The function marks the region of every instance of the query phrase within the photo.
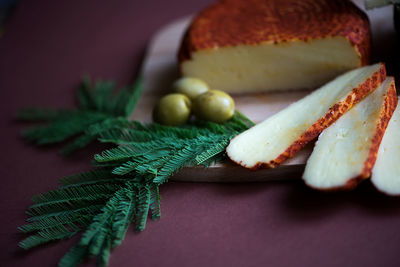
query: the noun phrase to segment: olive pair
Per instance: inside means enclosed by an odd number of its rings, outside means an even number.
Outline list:
[[[229,95],[224,92],[217,90],[210,90],[207,84],[203,81],[196,78],[185,77],[176,81],[173,85],[173,91],[176,93],[168,94],[160,99],[153,111],[153,120],[161,124],[175,126],[183,124],[187,122],[192,111],[197,118],[214,122],[221,123],[231,118],[234,112],[234,101]]]

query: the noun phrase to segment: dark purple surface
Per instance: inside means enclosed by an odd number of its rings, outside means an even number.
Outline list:
[[[112,253],[110,266],[339,266],[400,266],[400,199],[387,197],[377,192],[367,180],[355,192],[323,194],[309,190],[300,182],[267,183],[226,185],[222,184],[208,184],[172,183],[162,186],[162,220],[155,222],[149,222],[145,231],[139,234],[129,231],[123,244]],[[119,84],[128,84],[137,70],[147,42],[156,30],[174,19],[194,12],[212,1],[165,0],[127,1],[22,1],[8,25],[4,37],[0,39],[0,88],[2,93],[0,109],[2,136],[0,174],[2,181],[0,188],[0,243],[0,266],[54,266],[67,250],[76,242],[77,238],[48,245],[26,252],[17,248],[17,242],[22,239],[15,229],[25,221],[24,211],[30,204],[30,198],[35,194],[56,188],[58,179],[66,175],[89,169],[92,154],[100,151],[101,147],[94,145],[66,159],[56,154],[59,147],[38,149],[24,143],[17,135],[24,126],[13,122],[12,118],[18,108],[33,105],[42,105],[58,107],[69,107],[74,105],[74,89],[83,74],[88,73],[95,77],[115,79]]]

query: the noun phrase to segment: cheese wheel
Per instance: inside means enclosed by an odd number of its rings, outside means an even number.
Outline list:
[[[346,0],[221,0],[202,11],[195,17],[184,35],[178,54],[181,76],[195,77],[206,81],[212,89],[219,89],[231,93],[260,92],[293,89],[316,88],[342,73],[369,63],[370,56],[371,38],[369,22],[367,16],[351,2]]]

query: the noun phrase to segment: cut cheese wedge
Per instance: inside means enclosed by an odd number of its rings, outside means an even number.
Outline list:
[[[290,106],[232,139],[226,150],[231,160],[247,168],[256,169],[261,167],[268,168],[274,167],[278,165],[288,158],[292,157],[295,153],[320,134],[323,130],[334,122],[345,112],[369,93],[378,87],[386,77],[385,64],[379,63],[374,65],[364,67],[353,70],[342,75],[320,88],[304,98],[290,105]]]
[[[378,88],[339,119],[331,126],[321,133],[310,157],[307,162],[303,178],[306,184],[314,188],[324,190],[347,189],[352,189],[362,180],[369,177],[373,168],[381,141],[388,123],[397,105],[397,97],[393,78],[389,77]]]
[[[212,88],[232,93],[249,93],[275,91],[293,89],[316,88],[346,71],[368,64],[370,56],[371,33],[368,18],[358,7],[348,0],[220,0],[203,10],[195,17],[184,35],[178,55],[182,76],[201,78]]]
[[[378,155],[373,169],[371,178],[372,182],[378,190],[383,192],[389,195],[400,195],[400,166],[399,162],[400,156],[400,105],[398,105],[391,118],[387,127],[380,146],[378,151]]]

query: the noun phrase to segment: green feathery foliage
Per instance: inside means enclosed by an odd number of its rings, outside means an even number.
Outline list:
[[[104,169],[100,169],[87,172],[65,178],[61,180],[62,185],[59,189],[38,195],[32,198],[33,204],[27,212],[29,217],[26,221],[29,223],[18,228],[21,231],[32,235],[20,242],[20,247],[26,249],[55,240],[73,236],[91,223],[93,216],[100,212],[106,203],[120,188],[128,179],[122,176],[114,177],[110,170]]]
[[[203,165],[207,166],[225,153],[225,149],[229,142],[232,138],[254,124],[238,111],[235,115],[231,120],[223,124],[219,124],[210,122],[194,122],[181,127],[176,127],[164,126],[157,124],[144,125],[137,122],[132,122],[123,126],[110,127],[108,130],[100,133],[100,140],[104,142],[110,142],[119,145],[117,148],[110,149],[105,151],[94,156],[98,166],[103,166],[114,167],[112,174],[123,175],[131,173],[136,173],[145,177],[147,182],[152,182],[159,185],[167,181],[167,179],[183,167],[189,165]]]
[[[25,139],[38,145],[44,145],[62,142],[74,138],[61,150],[61,154],[68,155],[76,150],[84,147],[93,141],[97,139],[97,132],[88,130],[92,127],[99,129],[98,125],[109,125],[124,118],[128,118],[131,113],[134,109],[142,93],[142,79],[140,78],[136,81],[132,87],[120,90],[117,94],[113,95],[113,91],[115,86],[113,82],[105,81],[99,81],[91,85],[89,78],[84,78],[81,85],[77,90],[78,108],[74,110],[68,110],[62,109],[58,110],[54,110],[39,108],[29,108],[21,110],[17,115],[18,120],[46,123],[25,130],[22,135]]]
[[[98,214],[94,216],[91,223],[83,234],[81,239],[60,261],[59,266],[75,266],[88,256],[97,256],[99,266],[107,266],[111,249],[121,244],[129,227],[131,221],[135,221],[136,229],[140,231],[144,229],[148,211],[152,209],[151,202],[151,194],[155,187],[148,184],[143,184],[139,182],[128,181],[120,187],[104,206]],[[158,190],[154,193],[158,194]]]
[[[111,249],[121,244],[132,221],[135,231],[142,231],[145,227],[148,216],[155,221],[161,217],[159,186],[185,165],[207,165],[225,158],[225,148],[231,139],[254,124],[238,111],[231,120],[223,124],[204,122],[195,122],[179,127],[173,127],[154,124],[144,125],[138,122],[131,122],[122,118],[103,121],[90,127],[87,132],[94,135],[99,135],[102,141],[117,144],[118,146],[95,156],[95,164],[100,166],[91,171],[70,176],[62,179],[60,188],[37,196],[32,199],[34,203],[28,211],[28,223],[18,229],[31,235],[18,244],[23,248],[28,249],[47,242],[71,237],[79,232],[84,231],[80,240],[59,262],[59,267],[76,266],[86,258],[96,256],[99,266],[107,266]]]

